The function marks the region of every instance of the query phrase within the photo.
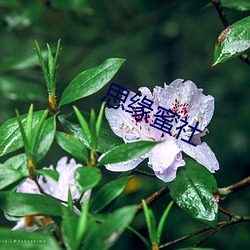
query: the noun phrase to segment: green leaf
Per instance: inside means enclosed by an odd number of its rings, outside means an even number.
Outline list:
[[[29,172],[27,168],[26,161],[27,159],[25,153],[17,155],[10,157],[10,158],[4,162],[4,165],[9,167],[10,168],[17,170],[27,176],[29,175]]]
[[[62,216],[63,214],[63,210],[67,208],[66,207],[56,200],[48,196],[36,194],[31,194],[11,192],[1,192],[0,195],[0,208],[7,213],[12,216],[38,215],[41,214],[53,216]]]
[[[55,136],[56,126],[56,117],[54,116],[44,121],[44,123],[39,138],[37,152],[37,161],[39,162],[45,157],[51,146],[53,142]]]
[[[146,221],[148,229],[148,231],[150,238],[151,244],[157,244],[157,238],[156,227],[156,223],[154,215],[151,209],[149,209],[145,201],[143,200],[142,199],[143,208]]]
[[[158,225],[157,232],[157,244],[160,244],[160,241],[162,233],[163,228],[167,217],[172,206],[174,202],[172,201],[171,201],[166,208],[162,216]]]
[[[26,101],[24,102],[31,101],[38,101],[42,102],[46,100],[42,86],[38,85],[39,84],[32,83],[18,79],[17,79],[13,77],[2,76],[1,78],[0,76],[0,93],[7,98],[11,100],[20,101]]]
[[[88,157],[88,153],[86,148],[84,144],[75,137],[74,136],[67,133],[61,132],[56,132],[56,139],[61,148],[63,149],[70,154],[76,159],[83,164],[89,165],[88,164],[89,162]]]
[[[1,241],[0,245],[0,249],[23,250],[28,250],[32,249],[41,250],[59,250],[61,249],[58,245],[54,239],[54,238],[49,235],[44,234],[35,232],[19,231],[11,231],[6,229],[0,228]]]
[[[193,217],[199,220],[212,227],[216,227],[217,223],[218,205],[213,195],[213,194],[218,192],[217,184],[215,179],[213,175],[203,166],[196,162],[190,159],[185,159],[186,163],[185,167],[179,168],[176,179],[168,184],[169,186],[171,196],[178,205],[181,208],[188,213]]]
[[[65,217],[62,223],[62,233],[65,245],[66,245],[67,249],[72,250],[77,250],[77,244],[76,239],[77,227],[79,220],[78,216],[72,216],[68,217]]]
[[[101,170],[95,167],[80,167],[82,168],[77,168],[75,175],[75,178],[78,189],[81,194],[82,194],[89,189],[95,187],[100,181],[102,177]]]
[[[114,134],[107,122],[103,121],[102,120],[102,124],[101,128],[98,142],[96,151],[102,153],[106,152],[119,145],[124,144],[123,140]],[[77,138],[85,145],[89,148],[90,147],[83,133],[81,128],[77,122],[77,119],[71,114],[67,114],[69,115],[65,115],[59,116],[59,119],[63,126],[69,133],[73,135]],[[89,114],[85,113],[83,113],[85,117],[89,118]]]
[[[96,116],[94,110],[95,109],[91,109],[90,118],[90,127],[91,143],[91,149],[95,151],[96,149],[97,138],[96,137]]]
[[[123,63],[124,63],[125,59],[117,58],[112,58],[106,60],[98,66],[82,72],[75,77],[69,84],[63,92],[59,106],[62,106],[93,94],[100,90],[102,88],[111,80]]]
[[[20,131],[18,122],[16,117],[8,120],[0,126],[0,156],[2,156],[6,154],[14,151],[22,147],[23,143]],[[34,112],[33,119],[33,127],[37,124],[43,113],[43,111],[37,111],[39,112]],[[22,120],[22,124],[25,124],[27,118],[27,114],[20,116],[21,120]]]
[[[158,142],[150,141],[136,141],[129,143],[120,145],[116,147],[109,152],[105,155],[104,156],[97,165],[98,166],[114,163],[126,161],[134,159],[143,155],[150,151],[152,148],[158,144]]]
[[[88,124],[86,120],[79,110],[78,109],[77,107],[73,106],[74,109],[78,120],[81,126],[81,128],[85,138],[86,138],[88,145],[91,146],[91,138],[92,140],[90,130]]]
[[[65,217],[62,223],[62,232],[65,244],[66,244],[67,248],[68,249],[77,250],[81,244],[82,239],[85,233],[87,228],[88,208],[88,201],[84,201],[81,215],[80,216],[75,216]]]
[[[221,0],[221,3],[223,7],[225,7],[233,9],[240,11],[246,11],[250,10],[250,1],[248,0],[236,0],[238,1],[232,0]]]
[[[103,116],[105,106],[105,102],[104,104],[103,102],[99,112],[96,123],[96,137],[98,143],[98,141],[101,129],[102,124]]]
[[[137,207],[135,206],[127,206],[116,210],[114,213],[110,214],[103,224],[97,226],[92,229],[89,234],[86,240],[86,243],[83,248],[84,250],[95,249],[100,249],[105,250],[111,248],[123,232],[128,225],[130,224],[134,217]]]
[[[36,172],[37,174],[49,177],[54,180],[57,181],[58,181],[59,177],[59,173],[55,170],[49,169],[40,169],[36,170]]]
[[[16,181],[24,179],[26,176],[19,171],[16,170],[11,168],[8,166],[0,164],[0,190],[1,190],[10,185],[16,182]]]
[[[98,191],[94,197],[91,204],[91,207],[94,212],[98,212],[104,208],[108,205],[116,198],[122,193],[128,181],[132,176],[126,176],[128,177],[119,178],[106,184],[101,188]]]
[[[246,17],[228,27],[220,34],[216,43],[214,53],[214,62],[213,66],[219,63],[225,62],[231,59],[236,57],[241,54],[245,51],[250,47],[250,16]]]

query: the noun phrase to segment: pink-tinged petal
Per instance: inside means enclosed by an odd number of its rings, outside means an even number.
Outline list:
[[[75,170],[79,167],[81,167],[81,165],[76,163],[74,159],[70,159],[69,163],[67,157],[62,157],[58,162],[56,168],[59,174],[59,178],[57,182],[54,180],[48,177],[44,177],[45,181],[43,181],[43,178],[39,179],[39,184],[45,189],[44,191],[49,194],[56,198],[66,201],[67,201],[68,197],[68,190],[70,189],[72,196],[73,199],[79,198],[80,194],[77,188],[74,177],[75,173]]]
[[[152,109],[152,111],[146,110],[148,112],[147,122],[144,118],[142,121],[138,121],[131,115],[134,115],[132,108],[127,106],[130,104],[135,107],[141,107],[137,102],[133,103],[133,101],[138,99],[141,101],[145,96],[148,100],[153,101],[153,98],[153,97],[149,89],[145,87],[139,89],[143,96],[134,97],[135,93],[131,91],[128,96],[127,101],[124,105],[124,111],[120,105],[119,109],[107,108],[105,110],[105,116],[108,121],[111,128],[116,135],[123,138],[124,142],[139,140],[155,140],[157,136],[160,137],[161,133],[156,129],[150,126],[153,121],[153,114],[157,108],[155,103],[153,102]],[[126,111],[131,111],[131,113]],[[133,100],[130,99],[133,98]]]
[[[196,146],[196,147],[189,144],[183,141],[180,141],[179,144],[182,150],[188,155],[199,163],[204,166],[212,173],[219,169],[219,164],[214,153],[213,152],[207,144],[208,143],[203,142],[199,145]]]
[[[35,182],[32,180],[28,178],[17,188],[17,190],[15,191],[22,193],[38,194],[40,194],[40,192]]]
[[[131,160],[123,162],[116,163],[112,164],[109,164],[105,165],[106,169],[110,170],[111,171],[118,172],[129,171],[137,167],[137,165],[138,165],[147,157],[141,157]]]
[[[187,117],[187,121],[192,124],[198,120],[199,124],[198,129],[202,130],[207,126],[211,119],[214,111],[214,98],[208,94],[207,96],[202,93],[203,89],[198,89],[195,84],[191,81],[185,81],[181,79],[177,79],[169,85],[165,85],[163,88],[156,86],[153,93],[154,98],[157,103],[162,106],[168,109],[170,108],[172,111],[178,114],[182,117]]]
[[[179,146],[177,145],[176,140],[172,137],[168,136],[167,140],[164,141],[159,144],[152,149],[149,153],[149,160],[148,164],[154,171],[157,177],[165,182],[169,182],[175,179],[176,177],[177,168],[185,165],[185,161],[183,160],[182,159],[181,150]]]

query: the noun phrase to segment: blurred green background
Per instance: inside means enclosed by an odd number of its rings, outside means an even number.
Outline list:
[[[164,82],[169,83],[177,78],[190,79],[207,94],[214,96],[216,102],[214,116],[208,128],[210,132],[204,139],[214,151],[220,164],[220,169],[215,175],[220,188],[238,181],[250,174],[249,145],[250,99],[249,66],[237,58],[227,63],[212,68],[214,44],[223,27],[215,9],[211,7],[204,8],[209,1],[157,0],[118,0],[114,1],[82,0],[0,0],[0,118],[0,124],[15,115],[15,108],[26,114],[31,101],[35,103],[35,110],[46,108],[46,90],[41,70],[38,66],[33,41],[37,40],[44,50],[48,42],[55,49],[58,38],[62,39],[62,48],[59,58],[59,67],[57,73],[57,95],[59,99],[65,87],[78,73],[99,64],[107,58],[120,57],[127,59],[125,63],[112,81],[117,84],[135,91],[142,86],[147,86],[152,90],[155,85],[163,86]],[[248,248],[250,243],[250,227],[249,222],[230,227],[220,232],[207,241],[203,246],[231,250]],[[168,220],[162,242],[166,242],[205,226],[195,221],[174,205]],[[135,191],[123,195],[117,204],[137,203],[164,185],[162,181],[147,177],[138,177],[139,185]],[[249,193],[247,189],[231,195],[227,200],[221,202],[221,206],[236,214],[250,215]],[[99,92],[76,103],[80,110],[89,111],[92,106],[98,111],[102,102],[98,101],[106,94],[109,85]],[[137,237],[126,232],[112,249],[145,249]],[[54,142],[52,149],[40,167],[56,163],[64,153]],[[158,219],[170,198],[164,197],[152,206]],[[250,12],[239,12],[226,9],[226,13],[232,23],[248,15]],[[134,226],[147,235],[143,215],[141,214],[135,219]],[[168,249],[173,249],[184,246],[190,246],[200,238],[196,238]],[[61,113],[72,112],[72,106],[62,107]],[[22,89],[35,88],[34,92],[22,95]],[[115,178],[117,174],[104,171],[106,178]],[[6,220],[2,217],[2,225],[9,225]],[[17,88],[20,88],[20,94],[16,95]],[[147,170],[145,163],[140,166]],[[223,215],[219,219],[226,219]]]

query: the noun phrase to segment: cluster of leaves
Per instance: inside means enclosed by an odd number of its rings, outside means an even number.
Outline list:
[[[149,241],[129,226],[135,216],[137,207],[135,205],[122,207],[113,211],[109,209],[110,204],[121,195],[128,181],[132,176],[130,172],[100,187],[102,177],[101,166],[106,164],[120,162],[132,159],[144,154],[157,144],[153,142],[137,142],[124,145],[121,140],[113,134],[108,125],[103,119],[104,104],[97,116],[93,110],[89,113],[82,112],[74,105],[74,112],[67,114],[61,114],[61,107],[93,94],[109,83],[112,78],[124,62],[124,59],[116,58],[108,59],[97,67],[84,71],[78,75],[69,83],[58,102],[56,98],[56,83],[55,76],[60,47],[60,40],[54,57],[48,45],[48,53],[41,51],[37,42],[36,48],[47,86],[49,110],[34,111],[33,105],[31,105],[28,113],[21,116],[17,110],[17,117],[8,120],[0,126],[0,156],[4,156],[15,152],[24,146],[25,153],[12,156],[1,164],[0,183],[0,207],[9,216],[44,215],[50,216],[54,222],[33,233],[19,232],[11,232],[5,229],[0,229],[1,237],[9,241],[3,247],[14,249],[35,247],[39,249],[59,249],[58,245],[52,237],[52,232],[57,233],[60,227],[64,244],[70,249],[107,249],[111,247],[126,228],[130,230],[140,237],[148,248],[157,249],[160,242],[163,227],[172,203],[165,209],[157,228],[153,213],[143,201],[146,222],[149,230]],[[56,173],[39,169],[39,165],[49,151],[55,138],[60,147],[75,158],[83,166],[77,169],[75,178],[80,195],[92,188],[97,190],[88,202],[81,204],[81,216],[76,216],[73,207],[77,205],[77,201],[73,201],[69,192],[67,207],[48,195],[24,194],[15,192],[16,188],[27,178],[37,179],[41,175],[53,177]],[[216,181],[211,173],[197,163],[190,159],[186,159],[187,165],[178,171],[176,180],[168,184],[171,197],[178,205],[182,209],[198,220],[215,228],[217,224],[218,205],[214,197],[218,190]],[[229,26],[220,36],[216,44],[214,64],[224,62],[241,54],[249,48],[249,16]],[[36,61],[35,57],[30,57],[27,61],[19,60],[4,62],[0,67],[0,73],[35,65]],[[18,93],[17,84],[24,86],[19,80],[6,76],[1,78],[0,85],[1,90],[11,97],[13,92]],[[19,98],[31,100],[35,97],[29,94],[35,92],[43,103],[46,99],[41,88],[36,85],[31,84],[24,87]],[[233,1],[222,1],[224,6],[244,10],[249,10],[249,4],[245,1],[235,5]],[[53,7],[62,8],[69,8],[64,1],[51,1]],[[46,244],[27,243],[23,244],[22,239],[29,240],[45,240]],[[79,9],[76,4],[80,1],[74,1],[70,6],[74,11]],[[98,153],[107,153],[99,162]],[[31,12],[22,14],[32,17]],[[46,57],[48,61],[48,67],[45,62]],[[19,1],[9,1],[14,4]],[[19,242],[13,244],[13,239]],[[0,4],[6,4],[4,0]],[[9,85],[7,89],[2,87]]]
[[[103,120],[104,102],[97,117],[93,109],[90,114],[81,112],[78,108],[74,106],[74,112],[67,114],[60,114],[60,107],[95,93],[108,83],[124,62],[124,59],[116,58],[108,59],[98,66],[82,72],[71,81],[64,91],[57,106],[55,74],[60,47],[59,41],[54,58],[48,44],[48,67],[37,41],[36,46],[38,56],[44,75],[48,92],[48,110],[35,111],[32,104],[28,113],[21,115],[16,111],[17,117],[8,120],[0,126],[0,157],[24,147],[24,153],[13,156],[1,164],[0,186],[1,190],[0,197],[0,207],[9,216],[45,215],[51,217],[55,223],[43,227],[42,232],[50,233],[60,226],[64,243],[69,249],[107,249],[111,247],[123,231],[127,228],[134,232],[149,246],[150,244],[143,236],[129,226],[135,215],[138,206],[133,205],[119,208],[111,213],[103,213],[109,204],[122,193],[128,181],[132,177],[131,173],[123,175],[101,187],[89,201],[79,204],[80,196],[78,201],[73,201],[70,192],[68,197],[67,208],[57,200],[48,195],[16,193],[15,189],[27,178],[35,180],[41,175],[53,177],[57,174],[52,170],[48,171],[39,169],[39,164],[49,151],[55,137],[60,147],[75,158],[83,166],[76,170],[75,179],[81,197],[87,190],[96,188],[102,179],[102,175],[100,167],[106,164],[121,162],[133,159],[150,151],[158,143],[150,141],[140,141],[127,144],[123,144],[121,140],[113,134],[107,123]],[[179,171],[176,180],[169,184],[171,195],[178,205],[197,219],[211,226],[216,227],[218,207],[213,195],[217,190],[216,181],[208,170],[193,161],[187,159],[187,165]],[[156,230],[154,217],[143,202],[152,247],[159,245],[164,222],[170,209],[168,206]],[[51,237],[40,234],[32,233],[25,238],[23,232],[9,232],[5,229],[1,229],[3,238],[8,239],[35,238],[46,239],[46,246],[40,245],[40,249],[46,249],[50,247],[59,248]],[[81,215],[77,216],[74,212],[73,206],[80,206]],[[98,153],[107,153],[98,162]],[[32,243],[24,245],[29,247]]]

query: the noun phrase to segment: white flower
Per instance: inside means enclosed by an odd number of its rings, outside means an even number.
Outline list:
[[[149,153],[133,160],[116,164],[107,164],[106,168],[112,171],[127,171],[133,169],[146,158],[149,158],[148,166],[153,169],[157,177],[166,182],[174,180],[176,176],[177,168],[186,165],[182,157],[182,151],[204,166],[213,173],[219,169],[219,164],[214,154],[210,148],[205,142],[201,142],[201,137],[205,135],[206,128],[212,117],[214,110],[214,98],[209,95],[207,96],[202,93],[203,89],[197,89],[196,85],[191,81],[185,81],[181,79],[177,79],[169,85],[162,87],[156,86],[152,94],[146,86],[139,89],[142,95],[140,101],[145,97],[148,102],[152,102],[152,110],[148,110],[147,118],[140,121],[136,121],[135,111],[141,107],[138,103],[133,103],[134,111],[133,115],[125,110],[132,110],[128,107],[130,99],[136,94],[130,91],[127,101],[124,105],[124,110],[120,109],[106,108],[105,113],[107,119],[111,127],[115,134],[123,139],[125,143],[142,140],[164,141],[152,149]],[[178,116],[179,121],[182,120],[182,124],[173,122],[171,129],[171,133],[167,133],[166,126],[164,130],[156,129],[158,121],[156,115],[162,112],[163,108],[170,111]],[[180,129],[180,125],[184,125],[186,120],[186,125],[184,129]],[[194,128],[198,121],[196,129]]]
[[[46,169],[56,170],[59,174],[59,178],[57,182],[55,180],[46,176],[39,176],[38,182],[41,187],[45,193],[63,201],[68,201],[68,190],[70,190],[73,199],[79,199],[80,195],[79,191],[78,191],[74,177],[76,169],[82,165],[76,163],[74,159],[72,159],[67,163],[67,157],[64,157],[59,160],[55,169],[52,165],[48,168],[43,168]],[[42,216],[25,216],[19,220],[16,226],[11,230],[20,230],[20,229],[29,231],[33,231],[39,228],[36,224],[45,225],[52,222],[49,217]],[[40,192],[35,182],[28,178],[17,188],[17,192],[25,193],[40,194]],[[84,193],[80,203],[84,200],[90,197],[90,189]],[[37,222],[34,225],[34,219]],[[78,211],[75,210],[77,214]]]

